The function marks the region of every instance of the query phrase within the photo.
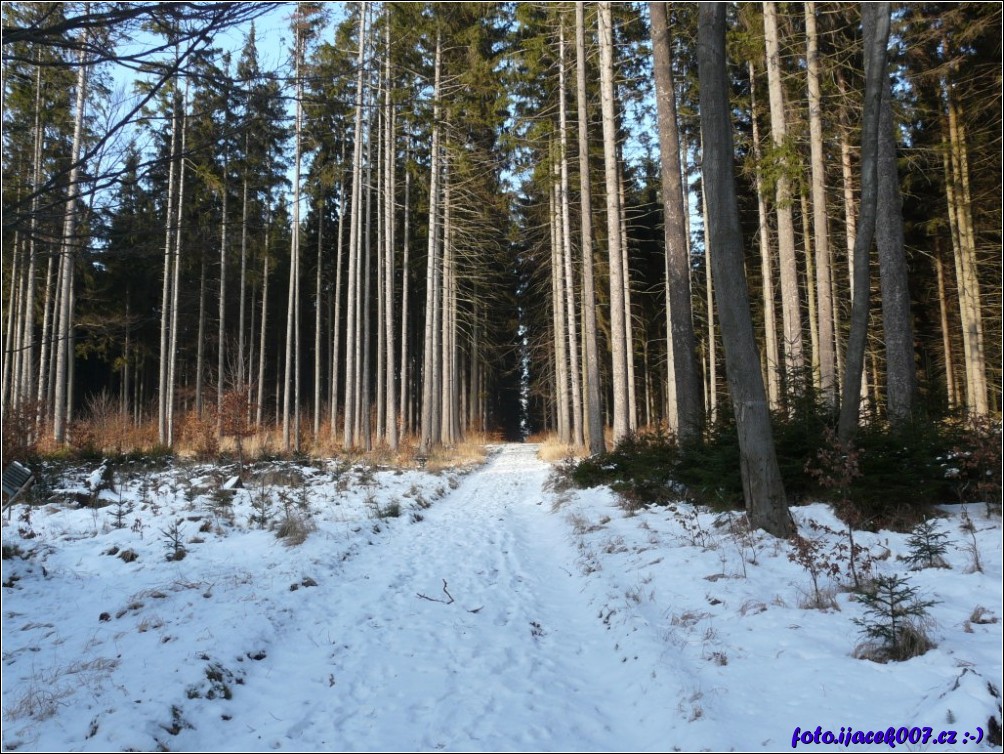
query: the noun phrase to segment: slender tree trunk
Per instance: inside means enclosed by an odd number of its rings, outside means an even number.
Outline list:
[[[434,443],[438,443],[438,434],[435,430],[437,412],[434,379],[436,335],[436,289],[438,277],[438,246],[440,199],[439,177],[440,147],[441,35],[437,32],[435,59],[433,100],[434,104],[430,170],[428,247],[426,265],[426,288],[422,393],[422,406],[420,450],[421,454],[428,454]]]
[[[322,382],[323,367],[325,361],[323,354],[323,264],[324,198],[321,194],[318,199],[318,229],[316,273],[315,284],[315,323],[314,356],[314,400],[313,423],[313,437],[315,442],[319,439],[321,426]]]
[[[876,224],[875,239],[878,253],[886,363],[886,397],[888,417],[894,428],[903,428],[912,418],[916,384],[914,342],[903,225],[902,202],[896,156],[896,142],[893,118],[891,81],[889,76],[884,76],[882,86],[882,100],[879,119],[878,158],[877,216],[882,218],[882,222]]]
[[[385,437],[388,447],[395,452],[398,446],[395,381],[394,318],[394,258],[395,236],[395,166],[396,162],[395,137],[395,117],[391,87],[391,70],[390,51],[391,47],[390,28],[389,23],[386,30],[386,89],[385,93],[386,109],[384,146],[385,156],[385,225],[384,236],[385,248],[384,275],[385,285],[384,300],[385,310],[384,314],[385,366],[386,394],[384,401],[386,413],[385,423]]]
[[[845,247],[848,272],[848,288],[851,301],[854,297],[854,253],[857,231],[857,218],[854,179],[850,139],[852,116],[846,103],[849,97],[845,80],[838,68],[836,75],[839,92],[844,105],[841,109],[841,119],[840,138],[842,185],[844,204]],[[842,354],[846,354],[846,342],[841,346],[839,313],[839,307],[835,307],[835,328],[837,336],[837,362],[843,364],[839,378],[847,371]],[[867,387],[866,380],[861,380],[862,399],[867,399]],[[839,393],[845,388],[842,382]]]
[[[7,321],[4,333],[4,354],[2,384],[3,409],[1,413],[6,419],[8,403],[17,405],[15,384],[16,364],[17,345],[15,336],[15,332],[19,329],[19,319],[16,315],[19,309],[20,289],[20,269],[19,234],[15,232],[15,239],[10,284],[10,294],[7,310]]]
[[[717,250],[710,232],[711,221],[706,194],[706,188],[702,182],[702,207],[705,236],[705,260],[706,282],[707,320],[707,400],[709,420],[713,426],[717,422],[718,384],[717,361],[716,328],[714,281],[715,274],[713,260]],[[703,151],[703,135],[702,137],[702,153]]]
[[[845,361],[844,393],[838,428],[839,437],[846,442],[852,438],[858,428],[861,394],[860,390],[867,336],[870,286],[869,255],[876,223],[878,184],[878,147],[883,80],[886,75],[886,51],[889,33],[890,14],[888,2],[862,4],[862,22],[864,33],[865,88],[861,154],[861,193],[860,212],[854,249],[854,290],[851,315],[851,326]]]
[[[618,174],[618,203],[620,227],[620,242],[622,261],[622,275],[626,353],[628,409],[628,428],[630,433],[635,433],[637,429],[638,410],[637,405],[637,385],[636,378],[634,326],[628,244],[625,182],[622,168],[623,162],[621,148],[618,144],[618,156],[616,162]]]
[[[356,357],[356,343],[353,339],[356,334],[358,315],[357,281],[359,264],[361,232],[363,139],[364,71],[366,46],[368,2],[361,3],[357,71],[353,157],[353,168],[349,239],[349,253],[347,274],[345,383],[343,444],[345,448],[354,447],[356,440],[357,377],[358,363]]]
[[[444,278],[447,267],[446,257],[449,249],[450,238],[449,227],[449,154],[448,146],[441,148],[441,178],[442,186],[440,199],[442,208],[440,248],[437,253],[437,263],[433,285],[433,306],[432,375],[433,397],[432,432],[435,444],[443,444],[443,398],[444,384],[442,342],[443,326],[443,292],[446,282]]]
[[[374,104],[378,108],[377,127],[376,182],[375,186],[376,220],[376,335],[377,346],[376,361],[376,425],[375,434],[377,443],[381,444],[384,440],[386,409],[385,403],[386,393],[385,377],[386,349],[384,319],[386,303],[384,297],[386,288],[384,276],[385,270],[385,216],[386,200],[385,161],[386,109],[379,99],[384,90],[383,69],[380,68],[378,90]]]
[[[29,235],[28,263],[21,353],[22,361],[22,376],[18,404],[23,405],[31,401],[35,394],[35,348],[35,303],[38,249],[38,214],[39,200],[38,195],[42,180],[42,151],[44,134],[41,123],[41,65],[36,70],[36,86],[34,110],[34,132],[32,182],[33,199]]]
[[[245,171],[242,183],[241,241],[239,277],[239,304],[237,348],[238,352],[237,365],[237,389],[243,389],[246,379],[245,356],[246,284],[248,220],[248,179]]]
[[[362,295],[359,300],[362,311],[363,334],[361,339],[362,349],[362,373],[359,391],[360,399],[358,416],[361,420],[359,431],[362,437],[364,450],[368,451],[372,449],[371,406],[371,365],[372,309],[371,305],[372,265],[373,184],[372,128],[369,119],[367,119],[366,172],[366,190],[364,255]]]
[[[409,367],[409,347],[410,333],[409,328],[410,256],[410,200],[411,174],[407,164],[410,158],[410,137],[406,135],[405,139],[404,172],[404,182],[402,272],[401,313],[401,349],[400,372],[401,389],[400,394],[400,414],[403,433],[408,433],[413,429],[410,419],[411,393],[411,375]]]
[[[588,153],[588,105],[587,101],[584,2],[576,2],[576,80],[581,217],[581,242],[583,293],[583,336],[585,356],[586,411],[590,454],[602,453],[605,449],[605,443],[600,398],[600,382],[593,259],[592,216],[590,176]]]
[[[805,2],[807,47],[808,105],[809,113],[812,205],[813,213],[813,235],[815,250],[816,291],[818,308],[818,351],[820,394],[825,405],[833,409],[837,404],[837,374],[834,308],[827,211],[825,157],[823,145],[822,109],[815,2]]]
[[[608,252],[610,271],[611,343],[613,362],[612,376],[613,388],[613,439],[616,444],[626,437],[630,430],[628,392],[628,345],[625,341],[626,326],[625,317],[624,278],[619,199],[620,188],[617,161],[613,68],[613,34],[610,2],[600,2],[598,6],[601,88],[608,237]]]
[[[170,326],[170,305],[173,275],[172,275],[174,231],[173,224],[175,220],[173,205],[175,186],[175,175],[178,153],[177,147],[179,132],[179,111],[180,107],[176,91],[173,104],[165,225],[164,265],[161,306],[160,341],[160,351],[158,381],[158,429],[159,443],[164,446],[169,444],[167,425],[168,374]]]
[[[555,352],[555,371],[557,391],[557,414],[559,442],[566,445],[571,442],[571,418],[569,410],[569,380],[564,297],[565,299],[562,254],[562,227],[557,195],[559,193],[557,176],[559,169],[557,163],[553,161],[552,180],[549,193],[551,240],[552,321],[553,340]]]
[[[299,415],[298,390],[299,342],[298,338],[300,261],[299,243],[300,229],[300,177],[302,110],[302,83],[301,76],[302,40],[299,26],[297,23],[294,54],[296,99],[293,195],[290,262],[287,311],[282,423],[283,427],[283,447],[288,454],[295,447],[299,450],[299,435],[295,426]],[[292,432],[296,434],[295,443]]]
[[[782,304],[782,322],[784,337],[783,350],[785,371],[787,379],[801,380],[804,362],[802,338],[802,329],[792,205],[793,197],[785,159],[776,183],[777,236],[779,253],[780,281]],[[764,24],[771,119],[771,133],[775,150],[785,150],[787,137],[785,110],[782,87],[776,9],[776,2],[764,2]]]
[[[43,315],[39,354],[39,364],[36,399],[37,404],[36,423],[37,433],[41,434],[43,421],[48,421],[50,404],[48,400],[50,382],[49,377],[53,347],[53,340],[52,333],[54,325],[55,311],[55,294],[54,281],[56,277],[56,257],[50,253],[47,264],[43,304]]]
[[[570,359],[570,381],[572,405],[572,442],[578,447],[584,446],[583,409],[578,344],[578,326],[576,315],[569,198],[568,153],[566,93],[566,51],[563,16],[559,28],[559,137],[560,163],[559,204],[561,216],[562,246],[568,348]]]
[[[989,410],[981,303],[981,294],[976,253],[976,243],[971,211],[972,202],[969,184],[969,166],[964,121],[946,83],[947,117],[947,143],[945,152],[946,194],[950,209],[950,218],[955,217],[955,230],[954,234],[956,285],[958,290],[965,362],[967,409],[982,416]]]
[[[255,421],[255,406],[260,397],[255,391],[256,384],[254,374],[254,368],[256,356],[256,351],[255,347],[257,340],[255,301],[257,297],[257,283],[252,283],[250,290],[249,308],[248,343],[246,382],[247,388],[247,403],[245,413],[247,422],[250,424]]]
[[[340,377],[340,339],[342,324],[341,304],[342,294],[342,278],[344,247],[344,221],[347,209],[344,171],[339,182],[339,195],[338,218],[336,238],[335,282],[334,300],[332,318],[332,338],[331,371],[332,375],[329,412],[330,420],[329,432],[333,437],[337,431],[338,391],[338,381]],[[345,166],[345,140],[343,137],[341,149],[341,165]]]
[[[218,318],[217,385],[217,433],[221,434],[223,417],[223,399],[225,387],[226,351],[226,302],[228,226],[229,171],[228,158],[225,150],[223,158],[223,172],[221,184],[222,204],[220,247],[220,280]]]
[[[703,3],[700,8],[698,46],[701,125],[704,143],[703,174],[711,224],[708,229],[715,252],[713,262],[720,291],[728,292],[718,298],[730,391],[739,435],[741,471],[747,511],[751,525],[779,537],[787,537],[793,530],[775,454],[769,408],[759,367],[760,361],[755,341],[743,267],[742,237],[733,170],[734,153],[725,44],[726,5],[722,3]]]
[[[800,214],[804,247],[805,269],[805,282],[808,317],[809,321],[808,328],[810,339],[810,373],[806,379],[811,381],[812,388],[818,392],[820,388],[819,375],[819,341],[817,295],[817,284],[815,268],[815,261],[809,205],[809,198],[804,186],[799,190]]]
[[[850,122],[852,118],[848,111],[847,100],[849,96],[843,76],[837,71],[837,80],[841,98],[845,104],[841,110],[841,116],[842,126],[840,130],[841,164],[844,207],[845,245],[847,255],[849,288],[852,300],[854,293],[854,250],[857,233],[857,221],[851,149],[849,134],[851,127]]]
[[[678,127],[666,4],[662,2],[650,2],[654,62],[654,71],[658,111],[666,266],[667,326],[670,393],[675,399],[670,408],[669,424],[682,444],[690,444],[700,439],[702,428],[701,393],[691,306],[690,269],[689,247],[684,219],[688,211],[684,201]]]
[[[942,344],[944,356],[944,364],[946,384],[946,395],[949,410],[953,410],[960,404],[955,380],[954,367],[954,361],[949,321],[945,274],[941,248],[940,239],[935,236],[934,258],[938,290],[940,322],[942,334]]]
[[[439,441],[451,446],[455,441],[453,404],[456,397],[453,352],[452,305],[453,301],[455,250],[453,228],[453,185],[449,141],[444,151],[443,178],[443,237],[441,282],[437,294],[437,332],[439,333],[436,350],[439,355],[434,370],[434,385],[439,386]]]
[[[751,105],[752,145],[755,167],[755,184],[758,208],[762,287],[765,329],[765,372],[768,397],[771,408],[777,408],[780,404],[780,372],[782,368],[778,349],[772,253],[769,224],[761,166],[763,162],[756,111],[755,92],[755,67],[751,60],[747,62],[751,84]]]
[[[265,253],[263,258],[262,297],[258,370],[257,379],[257,394],[256,425],[260,431],[262,426],[265,397],[264,386],[265,364],[265,357],[267,338],[267,327],[269,266],[267,234],[266,236]]]
[[[74,133],[71,154],[71,169],[68,186],[69,195],[66,204],[60,260],[63,271],[59,296],[58,341],[55,364],[56,368],[54,392],[54,438],[57,443],[65,443],[67,423],[70,361],[75,357],[69,347],[74,318],[72,308],[75,263],[78,241],[76,237],[77,219],[76,215],[79,192],[80,169],[87,81],[86,51],[83,46],[79,54],[76,90]]]
[[[68,338],[68,355],[66,389],[66,417],[67,425],[72,424],[74,417],[76,374],[76,326],[71,322]],[[76,287],[72,286],[70,294],[70,303],[69,310],[72,317],[76,309]]]
[[[185,173],[185,164],[184,159],[187,147],[187,113],[189,84],[187,80],[182,102],[180,149],[180,156],[178,166],[178,189],[175,230],[175,240],[172,251],[174,259],[172,268],[170,337],[168,351],[167,392],[166,404],[167,416],[167,445],[174,446],[174,426],[178,330],[180,295],[180,254],[183,224]]]
[[[54,397],[56,362],[56,357],[59,339],[57,330],[59,321],[60,292],[62,288],[62,274],[64,270],[60,256],[56,263],[56,268],[55,286],[53,290],[53,307],[49,349],[49,358],[47,382],[48,386],[45,401],[48,408],[47,419],[51,426],[54,420]],[[56,254],[58,255],[58,246]]]
[[[131,394],[130,373],[132,348],[131,343],[131,333],[132,325],[130,313],[131,293],[131,288],[127,286],[126,292],[125,315],[125,334],[123,350],[122,381],[122,397],[120,407],[120,413],[125,420],[130,414],[130,398]]]
[[[207,267],[204,254],[200,266],[199,306],[198,323],[196,371],[195,404],[196,413],[201,417],[203,412],[204,405],[203,386],[204,388],[205,350],[206,311],[206,293]]]

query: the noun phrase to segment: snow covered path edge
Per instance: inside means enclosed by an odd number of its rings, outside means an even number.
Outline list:
[[[3,561],[3,744],[6,750],[546,750],[789,749],[794,728],[926,726],[972,731],[998,712],[1001,668],[1001,522],[971,507],[983,572],[974,572],[958,510],[941,520],[953,541],[947,570],[930,569],[909,575],[926,597],[936,597],[931,633],[940,647],[906,663],[883,665],[851,658],[861,606],[835,591],[836,611],[801,610],[809,577],[787,558],[788,545],[758,533],[736,536],[733,518],[682,505],[625,516],[606,488],[556,495],[543,489],[551,468],[537,459],[533,444],[496,447],[488,464],[466,476],[354,469],[303,470],[296,502],[316,527],[304,543],[291,548],[253,525],[254,505],[272,494],[273,514],[294,495],[280,486],[239,491],[224,521],[196,478],[183,483],[169,473],[119,484],[130,511],[126,526],[115,528],[116,508],[16,510],[3,540],[30,556]],[[885,532],[861,537],[881,572],[904,572],[905,536]],[[185,535],[187,558],[166,563],[164,536],[176,522]],[[824,505],[796,509],[799,523],[841,528]],[[824,547],[836,548],[841,536],[823,534]],[[399,508],[396,519],[375,515]]]

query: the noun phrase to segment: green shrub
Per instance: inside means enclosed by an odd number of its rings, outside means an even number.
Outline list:
[[[907,542],[910,552],[906,559],[914,570],[926,568],[948,568],[943,557],[947,552],[949,541],[947,533],[937,531],[932,521],[928,520],[918,525]]]
[[[906,578],[895,575],[876,577],[870,588],[858,595],[865,606],[864,616],[852,620],[867,638],[857,651],[856,656],[881,662],[906,660],[923,654],[934,646],[925,631],[929,608],[938,603],[930,600],[918,600],[917,587],[909,586]]]
[[[577,463],[568,463],[559,468],[559,474],[563,474],[572,485],[583,488],[607,485],[623,497],[626,507],[635,508],[651,504],[664,504],[682,498],[682,490],[675,480],[679,453],[675,438],[664,431],[659,430],[654,432],[629,436],[609,452],[589,457]]]
[[[862,427],[853,441],[859,472],[846,484],[832,485],[818,473],[820,452],[826,453],[834,417],[827,409],[806,397],[790,416],[778,413],[773,416],[773,431],[779,466],[790,504],[819,499],[838,503],[839,513],[852,525],[867,529],[890,528],[909,530],[929,513],[929,506],[959,497],[962,491],[987,498],[1000,488],[999,424],[988,423],[982,432],[963,431],[959,422],[920,420],[896,432],[879,420]],[[681,449],[665,430],[631,436],[610,451],[577,462],[569,461],[558,467],[556,487],[565,483],[581,488],[608,485],[621,495],[628,507],[665,503],[683,498],[718,508],[743,508],[743,490],[740,475],[738,436],[733,418],[727,412],[700,442]]]
[[[999,419],[972,416],[965,418],[958,429],[955,443],[943,459],[946,478],[955,490],[959,502],[981,502],[987,505],[988,514],[993,513],[1000,515],[1002,495],[1002,426]]]

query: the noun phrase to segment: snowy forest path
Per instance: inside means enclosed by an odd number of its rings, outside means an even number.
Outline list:
[[[659,748],[658,741],[638,741],[637,721],[617,700],[632,687],[631,699],[646,685],[662,686],[646,663],[629,663],[590,596],[568,523],[553,512],[543,487],[551,468],[536,458],[536,445],[507,445],[414,523],[395,522],[382,541],[358,550],[312,594],[311,610],[284,624],[297,627],[269,653],[272,672],[294,673],[299,679],[282,687],[301,690],[297,700],[283,700],[281,713],[273,711],[265,688],[257,712],[251,707],[246,725],[269,721],[261,743],[275,747],[393,750],[463,749],[467,750],[562,749],[577,745],[602,749]],[[250,677],[244,695],[258,685]],[[680,698],[667,688],[670,705]],[[278,729],[269,715],[283,719]]]

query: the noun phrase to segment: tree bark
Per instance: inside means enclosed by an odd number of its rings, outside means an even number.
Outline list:
[[[315,284],[314,383],[313,437],[315,442],[320,438],[322,397],[322,367],[325,362],[323,355],[323,303],[324,297],[323,290],[323,243],[324,221],[324,198],[321,194],[318,199],[317,254]]]
[[[562,230],[557,199],[558,187],[557,173],[559,169],[557,164],[552,162],[552,180],[549,193],[551,245],[552,330],[555,355],[556,408],[559,442],[566,445],[571,442],[571,418],[569,410],[569,382],[564,299],[564,282],[562,258]]]
[[[586,368],[586,411],[590,454],[603,453],[605,445],[600,399],[600,383],[593,262],[592,215],[588,147],[588,105],[587,101],[584,4],[580,0],[576,5],[576,75],[579,169],[580,180],[582,277],[583,281],[583,334]]]
[[[349,248],[347,278],[344,416],[343,447],[348,448],[354,447],[356,440],[357,378],[358,365],[356,355],[358,309],[357,282],[360,252],[362,192],[364,67],[366,46],[366,24],[368,4],[365,0],[360,5],[360,23],[357,62],[357,77],[355,103],[352,186],[349,237]]]
[[[28,266],[26,280],[22,346],[22,375],[18,405],[26,404],[34,398],[35,390],[35,306],[38,248],[38,193],[41,185],[42,157],[44,134],[41,122],[41,76],[42,66],[39,65],[36,72],[36,88],[34,108],[34,132],[32,182],[32,191],[36,195],[32,202],[32,213],[29,232]]]
[[[701,393],[691,306],[690,261],[685,219],[688,210],[684,201],[680,160],[680,149],[666,3],[650,1],[655,82],[658,112],[666,264],[667,326],[667,350],[672,368],[668,379],[673,383],[676,404],[671,407],[670,426],[677,433],[681,444],[692,444],[700,439],[702,428],[702,412]]]
[[[801,379],[804,364],[801,315],[796,256],[793,217],[793,198],[786,157],[787,128],[781,76],[779,43],[775,2],[764,2],[764,25],[771,119],[771,132],[774,148],[782,158],[776,185],[777,238],[778,242],[782,314],[784,368],[790,392],[792,379],[796,385]]]
[[[833,294],[831,286],[831,255],[829,243],[827,210],[825,157],[823,144],[822,109],[822,96],[820,86],[818,39],[814,2],[806,2],[805,9],[807,45],[808,107],[809,112],[811,179],[817,306],[819,380],[820,392],[824,405],[833,408],[837,405],[837,374]]]
[[[745,501],[751,525],[780,537],[789,536],[792,526],[775,452],[768,405],[760,370],[743,269],[742,237],[733,170],[734,151],[728,95],[729,88],[725,48],[725,25],[726,7],[724,3],[703,3],[700,8],[698,46],[701,126],[704,139],[703,174],[711,224],[709,230],[715,253],[713,260],[719,290],[727,292],[718,299],[726,358],[726,366],[739,437],[741,466]]]
[[[702,208],[705,236],[705,277],[707,310],[707,371],[706,376],[708,416],[712,425],[716,424],[718,417],[718,381],[716,335],[716,327],[714,283],[715,277],[713,259],[717,252],[714,247],[714,240],[711,236],[710,231],[711,222],[706,193],[706,188],[702,181]],[[703,135],[702,137],[702,153],[703,151]]]
[[[568,348],[570,364],[570,381],[572,408],[571,440],[578,447],[584,446],[583,408],[578,343],[572,251],[569,192],[566,96],[566,51],[563,15],[559,21],[559,155],[560,175],[558,200],[561,217],[562,243],[561,251],[563,263]]]
[[[966,404],[969,411],[982,415],[989,411],[980,287],[971,209],[972,203],[968,177],[969,169],[964,120],[946,82],[947,116],[945,120],[946,139],[945,148],[946,196],[948,201],[950,221],[954,218],[953,243],[955,254],[956,286],[958,290],[965,360],[966,388]]]
[[[169,356],[168,351],[170,332],[170,306],[173,275],[172,276],[174,230],[173,225],[175,218],[173,206],[177,157],[179,106],[176,90],[173,98],[172,119],[165,221],[165,236],[161,308],[159,370],[158,375],[158,442],[164,446],[169,444],[167,433],[167,408],[168,388],[167,381]]]
[[[358,424],[356,446],[362,439],[362,446],[368,453],[372,448],[371,405],[372,327],[372,308],[370,304],[372,293],[372,255],[373,196],[374,192],[372,142],[373,134],[372,121],[368,116],[366,128],[367,137],[366,146],[366,170],[365,191],[366,195],[361,288],[357,291],[362,320],[362,337],[357,339],[357,347],[361,345],[361,356],[357,353],[362,368],[360,381],[357,393],[359,397],[357,412]]]
[[[940,241],[936,236],[935,240],[934,257],[939,304],[939,310],[945,373],[947,403],[949,410],[953,410],[957,407],[959,402],[954,371],[954,359],[952,351],[952,342],[949,321],[945,274]]]
[[[395,452],[398,446],[395,380],[394,317],[394,257],[395,235],[395,175],[396,151],[394,147],[395,125],[393,102],[391,87],[391,68],[390,51],[391,47],[390,26],[388,22],[385,34],[386,49],[385,134],[384,138],[385,170],[384,186],[385,190],[384,271],[385,290],[384,295],[385,382],[386,393],[384,401],[386,413],[384,423],[386,445]]]
[[[268,232],[266,232],[265,252],[263,256],[263,273],[262,278],[263,282],[262,303],[260,331],[259,358],[257,380],[257,393],[256,426],[261,430],[265,398],[264,387],[265,357],[267,338],[267,326],[269,266],[268,247]]]
[[[4,353],[2,387],[2,393],[3,408],[0,414],[6,420],[8,403],[17,406],[16,391],[16,369],[18,345],[14,334],[20,328],[20,319],[16,315],[19,309],[19,303],[21,292],[21,284],[19,241],[19,234],[15,232],[15,242],[13,246],[10,286],[10,296],[8,300],[6,326],[4,330]]]
[[[173,256],[169,332],[166,409],[167,415],[167,444],[173,447],[174,439],[175,395],[176,385],[180,292],[180,252],[182,239],[185,179],[185,157],[187,146],[187,113],[189,90],[189,83],[187,79],[182,102],[180,149],[178,167],[178,191],[176,213],[176,221],[174,225],[175,239],[173,247]]]
[[[768,214],[763,183],[763,159],[758,127],[755,92],[755,68],[752,61],[747,61],[751,86],[751,104],[752,148],[754,157],[755,185],[757,197],[759,225],[759,239],[761,263],[762,293],[764,312],[765,350],[765,363],[764,368],[769,402],[772,408],[778,408],[780,404],[780,372],[782,368],[778,349],[773,265]]]
[[[901,193],[897,166],[895,128],[893,118],[891,81],[889,76],[883,76],[882,99],[879,118],[878,158],[877,216],[883,220],[876,225],[875,238],[878,255],[882,305],[884,339],[886,358],[886,397],[888,418],[894,428],[904,428],[912,417],[917,384],[910,294],[908,282],[908,269],[905,249]]]
[[[48,258],[43,301],[42,326],[39,344],[39,363],[36,398],[37,405],[36,424],[39,433],[41,432],[43,421],[48,421],[50,404],[48,399],[50,383],[49,378],[53,348],[53,333],[56,308],[55,300],[56,296],[54,282],[57,276],[56,271],[56,256],[50,253]]]
[[[82,144],[87,82],[86,49],[82,46],[79,54],[76,93],[74,131],[71,153],[71,169],[68,185],[69,194],[66,206],[60,257],[60,263],[63,270],[59,295],[58,342],[55,363],[56,370],[54,392],[54,438],[57,443],[65,443],[68,408],[67,402],[69,371],[69,361],[75,357],[69,348],[74,319],[72,308],[74,277],[77,241],[76,236],[77,221],[76,210],[79,195],[80,159]]]
[[[616,133],[613,72],[613,34],[610,2],[599,2],[598,22],[600,45],[600,58],[601,90],[608,242],[608,253],[610,272],[611,344],[613,363],[612,375],[613,389],[613,439],[616,445],[629,434],[628,375],[628,346],[625,340],[626,325],[625,318],[624,280],[619,199],[620,186],[617,164]]]
[[[299,316],[300,251],[299,247],[300,223],[300,176],[302,117],[302,81],[301,77],[302,39],[299,23],[295,23],[294,59],[295,69],[296,109],[294,128],[294,165],[290,260],[288,291],[283,394],[282,428],[284,450],[288,453],[295,448],[299,450],[299,434],[295,425],[299,411],[298,398],[299,334],[298,330]]]
[[[207,264],[204,255],[200,261],[199,308],[198,318],[196,372],[195,405],[196,412],[201,418],[204,405],[203,389],[204,385],[205,350],[206,299]]]
[[[861,202],[853,255],[854,265],[854,287],[850,327],[845,364],[844,394],[839,418],[838,433],[842,441],[849,442],[858,428],[860,410],[862,373],[867,336],[870,292],[869,257],[876,224],[878,185],[878,145],[883,82],[886,76],[886,51],[889,33],[890,12],[888,2],[863,3],[861,8],[864,39],[865,84],[861,155]]]
[[[242,183],[241,239],[239,278],[239,304],[237,349],[238,353],[237,364],[237,376],[238,388],[243,388],[246,380],[246,369],[250,371],[250,364],[245,368],[245,336],[246,302],[247,243],[248,239],[248,179],[245,171]]]
[[[221,212],[220,264],[219,308],[217,366],[217,434],[221,433],[223,417],[223,398],[225,389],[226,349],[226,303],[228,224],[229,172],[228,157],[225,152],[223,159],[223,173],[221,183],[222,205]]]
[[[404,173],[403,229],[401,311],[400,341],[401,345],[400,370],[400,414],[402,425],[402,432],[406,434],[412,432],[412,425],[410,420],[411,392],[411,372],[409,368],[410,319],[409,314],[410,272],[410,206],[411,172],[408,168],[408,162],[410,158],[410,135],[405,135]]]
[[[336,237],[335,270],[335,284],[332,320],[331,381],[329,415],[330,420],[329,433],[333,438],[337,432],[338,392],[338,384],[340,377],[340,342],[342,327],[342,305],[344,238],[344,220],[348,211],[344,169],[346,148],[343,133],[340,164],[343,166],[339,181],[338,218]]]
[[[422,406],[420,444],[420,451],[424,456],[429,453],[434,443],[438,445],[437,418],[438,411],[434,381],[435,364],[437,360],[436,347],[436,313],[437,309],[436,290],[439,274],[438,245],[440,202],[440,189],[439,185],[440,137],[441,35],[437,32],[435,57],[433,101],[433,124],[430,160],[429,216],[428,225],[428,243],[426,265],[426,287],[422,392]]]

